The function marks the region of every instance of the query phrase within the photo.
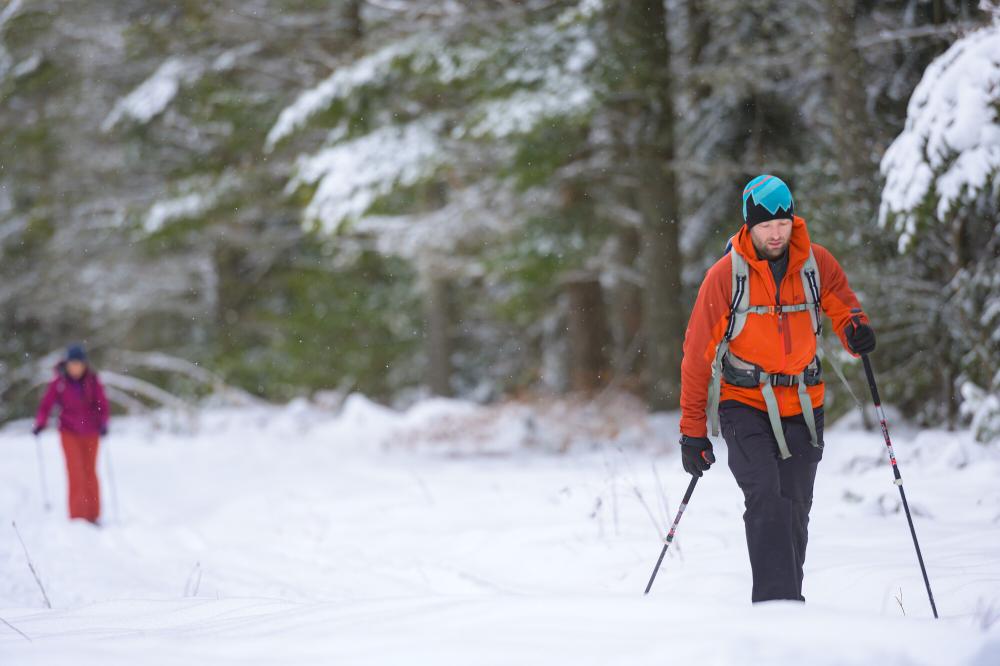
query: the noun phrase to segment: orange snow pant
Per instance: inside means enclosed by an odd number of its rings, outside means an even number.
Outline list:
[[[98,434],[79,434],[64,430],[60,432],[63,450],[65,455],[68,483],[68,501],[70,518],[81,518],[95,523],[100,515],[100,493],[96,467],[99,439]]]

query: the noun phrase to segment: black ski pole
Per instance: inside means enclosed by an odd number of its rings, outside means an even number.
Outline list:
[[[664,540],[664,544],[651,576],[645,590],[644,595],[648,595],[666,553],[674,538],[677,527],[695,488],[699,478],[693,475],[680,504],[678,511],[671,527]],[[714,462],[714,457],[709,450],[702,453],[707,455],[712,459],[708,462]]]
[[[115,520],[121,524],[120,508],[119,508],[117,487],[115,479],[114,471],[110,449],[105,435],[103,444],[103,448],[110,491],[111,503],[113,509]]]
[[[881,427],[895,479],[894,483],[898,487],[909,528],[928,595],[934,618],[938,619],[938,614],[912,519],[903,487],[903,483],[891,442],[887,427],[886,417],[881,404],[871,364],[867,354],[863,354],[862,359],[877,415],[880,420]]]
[[[39,435],[36,433],[34,438],[39,476],[44,509],[48,513],[51,509],[47,488],[44,459]]]

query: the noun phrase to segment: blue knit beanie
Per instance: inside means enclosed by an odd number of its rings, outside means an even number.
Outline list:
[[[789,188],[782,180],[772,175],[765,174],[752,179],[745,187],[743,193],[743,217],[748,229],[759,223],[774,219],[793,219],[793,199]]]
[[[67,348],[66,355],[66,361],[76,361],[87,362],[87,355],[83,346],[79,344],[72,344]]]

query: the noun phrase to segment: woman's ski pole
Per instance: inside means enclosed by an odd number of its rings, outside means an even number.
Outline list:
[[[115,478],[110,448],[105,437],[103,439],[103,449],[106,466],[111,502],[115,519],[120,524],[121,518],[118,500],[118,491]]]
[[[891,442],[887,427],[886,417],[881,405],[874,375],[868,355],[863,353],[862,360],[874,403],[876,414],[880,420],[881,427],[895,479],[894,483],[898,487],[909,528],[928,595],[930,604],[934,617],[938,619],[938,614],[912,519],[903,487],[903,483]]]
[[[51,506],[48,495],[43,454],[39,435],[35,434],[35,444],[39,474],[41,491],[42,495],[44,510],[47,512],[51,510]]]

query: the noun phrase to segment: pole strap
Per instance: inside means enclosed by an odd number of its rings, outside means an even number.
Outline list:
[[[822,361],[829,360],[834,369],[835,373],[840,380],[855,403],[863,413],[864,407],[848,382],[843,372],[841,365],[836,359],[834,354],[827,353],[826,347],[821,337],[817,339],[818,343],[817,348],[817,353]]]

